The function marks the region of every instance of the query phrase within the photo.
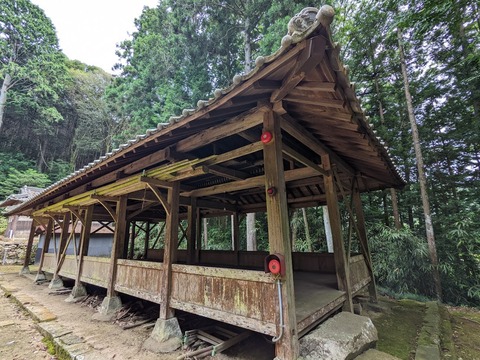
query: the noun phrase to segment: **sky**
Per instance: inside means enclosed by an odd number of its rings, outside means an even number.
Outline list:
[[[95,65],[111,73],[113,65],[119,60],[115,54],[117,44],[128,38],[128,34],[135,30],[134,19],[139,17],[144,6],[155,7],[160,0],[39,0],[31,0],[31,2],[39,6],[52,21],[56,29],[59,40],[60,46],[68,58],[79,60],[89,65]]]

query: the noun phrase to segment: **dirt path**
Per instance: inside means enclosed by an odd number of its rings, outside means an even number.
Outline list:
[[[26,359],[33,360],[56,359],[48,353],[46,347],[42,342],[43,337],[36,329],[31,319],[20,310],[19,307],[4,296],[0,296],[0,359],[15,359],[22,360]]]

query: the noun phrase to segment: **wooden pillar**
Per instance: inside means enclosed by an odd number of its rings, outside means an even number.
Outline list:
[[[128,259],[133,259],[134,254],[134,250],[136,233],[136,222],[132,220],[131,225],[130,244],[129,243]]]
[[[329,216],[333,242],[335,266],[336,270],[337,282],[339,290],[346,292],[347,300],[344,309],[353,313],[353,307],[351,290],[348,265],[346,257],[342,232],[340,214],[338,200],[330,158],[328,154],[322,155],[322,164],[324,169],[328,172],[328,176],[323,176],[325,188],[328,212]]]
[[[107,297],[113,297],[117,295],[114,288],[116,280],[117,266],[117,260],[122,256],[123,252],[127,226],[126,214],[127,206],[127,196],[121,196],[117,202],[115,218],[115,228],[110,261],[109,274],[107,288]]]
[[[36,223],[34,219],[32,219],[32,222],[29,235],[25,257],[23,267],[21,271],[21,273],[29,273],[29,265],[33,243],[33,242],[35,235],[35,230],[36,226],[35,223]]]
[[[79,286],[82,272],[84,256],[87,256],[88,252],[89,242],[91,232],[91,228],[93,213],[94,205],[90,205],[85,211],[84,218],[82,225],[82,230],[80,240],[80,247],[78,257],[78,263],[76,277],[75,282],[75,286]]]
[[[285,260],[286,274],[283,280],[282,295],[283,308],[278,311],[283,311],[284,323],[284,329],[282,338],[276,344],[276,356],[280,359],[284,360],[291,359],[297,359],[299,351],[295,305],[293,272],[289,225],[289,217],[287,203],[286,190],[282,152],[282,144],[280,124],[280,119],[274,116],[272,111],[268,111],[264,113],[264,132],[270,132],[273,136],[272,141],[263,145],[264,156],[266,201],[269,245],[270,247],[270,253],[278,253],[284,256]],[[268,189],[272,189],[275,193],[272,195],[268,193]],[[277,323],[277,334],[280,334],[280,327]]]
[[[54,226],[53,218],[48,220],[46,231],[45,234],[44,242],[40,259],[39,266],[37,274],[37,276],[42,273],[42,271],[44,260],[45,254],[46,252],[47,254],[50,243]]]
[[[150,239],[150,223],[148,220],[145,224],[146,228],[145,229],[145,233],[144,250],[144,254],[143,259],[147,259],[148,252]]]
[[[196,198],[192,197],[191,200],[191,206],[188,207],[188,216],[187,214],[188,219],[187,240],[187,264],[195,264],[195,256],[196,250],[195,252],[197,229],[197,213]]]
[[[165,320],[174,317],[174,310],[170,306],[171,283],[172,277],[172,265],[176,260],[178,238],[179,216],[179,182],[174,182],[172,187],[168,189],[167,203],[169,208],[167,210],[164,252],[163,269],[161,279],[160,301],[161,301],[159,318]]]
[[[196,223],[196,244],[195,255],[195,259],[194,263],[199,265],[200,261],[200,254],[202,246],[202,220],[200,210],[197,206]]]
[[[239,259],[240,241],[239,234],[240,230],[239,227],[239,215],[236,211],[235,213],[231,215],[232,229],[232,250],[235,252],[236,256],[236,261],[237,267],[239,264]]]
[[[64,252],[66,253],[67,240],[69,236],[69,230],[71,217],[71,213],[67,212],[63,217],[63,220],[61,226],[60,243],[58,247],[57,257],[56,260],[57,262],[54,274],[53,275],[53,281],[59,278],[58,274],[60,270],[63,263],[63,259],[62,255]],[[76,230],[72,228],[73,233]]]
[[[365,218],[362,205],[360,194],[356,186],[352,195],[354,203],[355,210],[357,221],[358,232],[359,232],[360,249],[364,258],[371,278],[371,282],[369,285],[369,290],[370,300],[377,303],[377,295],[376,284],[374,275],[373,270],[373,265],[370,251],[368,243],[367,233],[365,223]]]

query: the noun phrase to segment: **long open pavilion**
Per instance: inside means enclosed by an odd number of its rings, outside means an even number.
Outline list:
[[[72,297],[85,296],[85,282],[106,288],[107,295],[100,310],[107,316],[122,304],[117,293],[123,293],[160,304],[160,314],[151,338],[157,342],[179,335],[177,330],[158,336],[163,330],[175,327],[175,310],[182,310],[279,338],[275,345],[278,359],[295,359],[298,355],[298,339],[326,317],[339,309],[352,312],[352,300],[361,291],[367,289],[374,299],[376,292],[360,194],[368,191],[402,187],[404,182],[396,170],[383,143],[376,137],[363,112],[345,68],[339,58],[339,46],[332,42],[330,27],[334,15],[332,7],[324,6],[320,9],[307,8],[293,18],[278,51],[271,55],[257,58],[254,69],[249,74],[235,75],[231,87],[216,90],[211,100],[199,101],[196,108],[184,110],[181,116],[171,118],[169,124],[160,124],[51,186],[16,209],[15,214],[30,215],[34,220],[29,245],[30,251],[36,223],[46,227],[45,244],[40,263],[39,276],[46,272],[53,273],[52,287],[64,277],[76,280]],[[289,225],[289,209],[327,205],[333,239],[334,253],[292,252]],[[252,212],[267,212],[269,252],[239,250],[239,215]],[[201,242],[201,218],[227,215],[232,218],[233,242],[231,251],[205,250]],[[112,230],[112,249],[110,258],[89,256],[89,243],[92,221]],[[264,259],[269,254],[278,254],[283,271],[277,275],[264,271]],[[154,250],[151,230],[155,224],[164,224],[164,247]],[[142,260],[133,259],[133,243],[140,232],[146,240]],[[338,201],[343,201],[351,227],[350,236],[345,236]],[[79,241],[68,234],[80,223],[82,228]],[[56,232],[59,238],[53,252],[48,252],[50,242]],[[352,237],[358,242],[359,253],[350,254]],[[74,255],[66,255],[69,243],[74,245]],[[178,245],[185,237],[187,248],[179,251]]]

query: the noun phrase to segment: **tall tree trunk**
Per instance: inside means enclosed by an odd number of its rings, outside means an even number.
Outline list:
[[[412,134],[417,164],[422,202],[425,221],[427,241],[432,265],[433,278],[434,282],[437,299],[442,302],[442,291],[438,262],[434,232],[430,209],[429,199],[427,191],[427,182],[424,170],[424,165],[422,152],[420,144],[419,134],[412,104],[412,98],[410,92],[405,58],[403,46],[403,36],[401,28],[399,26],[397,30],[401,67],[404,83],[404,87],[408,113],[409,118],[412,130]]]
[[[332,232],[330,224],[330,220],[328,211],[328,207],[325,205],[326,206],[322,206],[323,214],[324,226],[326,238],[327,245],[327,249],[328,253],[332,253],[334,252],[333,245],[333,239]]]
[[[255,213],[248,213],[246,218],[247,240],[247,251],[255,251],[257,250],[256,235],[256,230],[255,221],[256,223]]]
[[[399,230],[403,227],[402,226],[399,213],[398,204],[398,199],[396,189],[392,188],[390,188],[390,192],[391,196],[393,211],[395,228],[398,230]]]
[[[303,220],[304,220],[305,232],[307,245],[307,249],[309,252],[313,252],[312,245],[308,221],[306,209],[304,208],[302,208]]]
[[[208,249],[208,220],[207,218],[203,218],[203,235],[204,249]]]
[[[9,74],[5,74],[5,75],[0,92],[0,132],[2,127],[3,123],[4,116],[7,98],[7,93],[11,84],[12,80],[10,75]]]
[[[247,213],[246,218],[246,224],[247,246],[247,250],[251,251],[255,251],[257,249],[256,238],[256,226],[255,228],[256,218],[255,213]],[[250,20],[246,17],[244,24],[244,57],[245,55],[244,61],[245,65],[244,68],[244,72],[246,73],[250,72],[251,68],[250,64],[251,62],[251,39],[249,29],[250,24]]]

